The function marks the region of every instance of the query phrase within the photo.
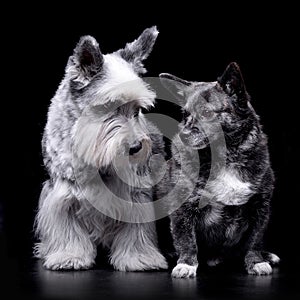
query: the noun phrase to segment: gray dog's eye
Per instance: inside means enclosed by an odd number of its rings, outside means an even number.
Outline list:
[[[202,117],[207,120],[208,120],[212,119],[215,115],[215,112],[211,110],[207,109],[204,109],[201,114],[201,118]]]
[[[183,118],[185,119],[189,117],[190,115],[190,114],[187,110],[183,110]]]

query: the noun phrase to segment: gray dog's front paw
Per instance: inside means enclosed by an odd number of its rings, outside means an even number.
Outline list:
[[[193,278],[196,276],[197,266],[193,266],[186,264],[180,263],[176,265],[176,266],[172,271],[172,277],[179,278]]]
[[[248,269],[248,274],[253,275],[268,275],[272,273],[272,269],[271,265],[267,262],[260,262],[262,263],[257,263],[253,265],[254,266]]]

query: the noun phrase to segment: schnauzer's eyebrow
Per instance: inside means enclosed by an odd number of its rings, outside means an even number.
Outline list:
[[[135,110],[140,108],[140,106],[138,102],[139,101],[131,101],[128,103],[126,103],[119,107],[119,109],[123,114],[127,115],[131,115]]]

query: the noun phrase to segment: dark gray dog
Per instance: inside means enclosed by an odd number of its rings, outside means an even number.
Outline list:
[[[171,230],[175,247],[179,258],[176,266],[172,272],[172,276],[182,278],[195,276],[198,265],[198,251],[201,258],[205,257],[209,265],[213,266],[227,258],[243,258],[248,274],[265,275],[272,273],[271,265],[279,262],[278,256],[262,250],[262,238],[268,222],[270,213],[270,201],[273,189],[274,178],[270,163],[266,136],[263,132],[257,115],[252,106],[239,68],[236,63],[231,63],[220,78],[214,82],[189,82],[169,74],[160,74],[163,84],[170,90],[180,96],[184,109],[184,118],[180,126],[180,132],[174,139],[172,151],[173,158],[169,163],[169,171],[159,187],[160,196],[166,195],[177,184],[181,184],[182,191],[191,190],[186,200],[182,194],[168,201],[170,211],[174,211],[174,204],[181,207],[171,214]],[[200,161],[195,158],[199,153]],[[177,204],[181,201],[182,205]]]

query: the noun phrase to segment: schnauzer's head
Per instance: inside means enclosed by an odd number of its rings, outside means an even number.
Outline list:
[[[156,27],[146,29],[134,42],[126,44],[125,48],[110,54],[103,55],[96,40],[90,36],[83,36],[74,50],[74,54],[70,57],[66,70],[66,83],[69,88],[69,96],[79,112],[73,131],[73,143],[76,155],[82,159],[88,164],[104,169],[108,168],[117,162],[129,162],[135,166],[145,162],[151,151],[151,142],[144,117],[140,109],[154,106],[155,94],[139,76],[146,72],[143,63],[150,53],[158,34]]]
[[[241,129],[244,119],[252,112],[252,108],[249,102],[250,98],[246,90],[241,72],[236,63],[230,63],[223,74],[217,81],[211,82],[193,82],[187,81],[166,73],[160,74],[162,83],[175,95],[183,109],[184,117],[179,126],[180,131],[179,136],[183,143],[193,148],[198,149],[204,148],[224,134],[229,135]]]

